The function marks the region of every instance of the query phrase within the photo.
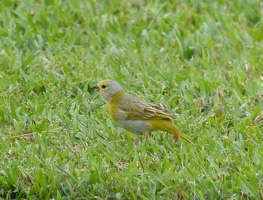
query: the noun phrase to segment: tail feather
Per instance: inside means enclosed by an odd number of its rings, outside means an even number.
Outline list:
[[[179,133],[179,137],[180,137],[188,142],[188,143],[193,144],[194,144],[185,134],[181,133]]]
[[[188,142],[188,143],[193,144],[194,144],[185,134],[181,133],[181,131],[176,127],[178,126],[174,125],[170,119],[166,119],[168,120],[156,120],[152,121],[153,129],[158,130],[160,130],[168,132],[174,135],[175,142],[176,141],[178,141],[178,137],[180,137]]]
[[[171,133],[176,136],[178,137],[178,136],[186,141],[191,144],[194,144],[189,138],[178,129],[176,125],[172,124],[171,131],[168,132]]]

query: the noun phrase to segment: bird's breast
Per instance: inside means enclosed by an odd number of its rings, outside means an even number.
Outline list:
[[[106,101],[106,106],[109,113],[114,120],[116,120],[117,112],[118,112],[120,103],[122,98],[123,98],[124,94],[125,94],[123,90],[116,92],[113,96],[112,94],[110,101]]]
[[[114,120],[116,120],[116,116],[118,111],[118,105],[113,103],[106,103],[106,106],[109,113]]]

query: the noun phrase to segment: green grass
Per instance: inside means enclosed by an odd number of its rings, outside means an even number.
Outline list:
[[[37,0],[2,0],[0,6],[0,151],[0,198],[7,199],[187,199],[263,199],[263,69],[263,31],[262,4],[261,0],[207,1],[192,0],[186,1],[129,1]],[[105,111],[103,100],[96,93],[90,94],[88,90],[90,86],[105,78],[113,79],[122,84],[126,91],[152,103],[165,105],[169,110],[180,114],[180,118],[175,122],[181,130],[193,140],[195,145],[190,145],[182,140],[176,143],[172,140],[172,136],[166,133],[157,132],[148,138],[138,137],[118,127]]]

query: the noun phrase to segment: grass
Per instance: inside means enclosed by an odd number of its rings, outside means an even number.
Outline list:
[[[263,42],[262,4],[261,0],[207,1],[100,1],[80,1],[72,0],[64,1],[2,0],[0,7],[0,131],[0,198],[7,199],[213,199],[263,199],[263,193],[263,133],[263,75],[262,71],[263,55]],[[194,141],[195,145],[190,145],[180,139],[178,143],[173,142],[172,136],[166,133],[157,132],[147,139],[136,136],[118,127],[106,112],[101,99],[97,93],[90,94],[88,90],[90,86],[105,78],[117,80],[130,93],[155,104],[164,104],[170,111],[180,113],[180,118],[174,123]]]

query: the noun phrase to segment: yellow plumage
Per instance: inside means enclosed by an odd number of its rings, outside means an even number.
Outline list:
[[[120,126],[129,131],[135,134],[140,135],[147,135],[154,131],[161,130],[173,134],[176,141],[180,137],[192,144],[193,143],[187,136],[180,132],[178,128],[172,123],[171,119],[176,119],[176,115],[175,115],[164,109],[149,103],[143,101],[127,93],[125,93],[121,86],[115,81],[111,80],[103,80],[93,87],[91,87],[99,92],[106,102],[106,106],[109,113],[112,117]]]

